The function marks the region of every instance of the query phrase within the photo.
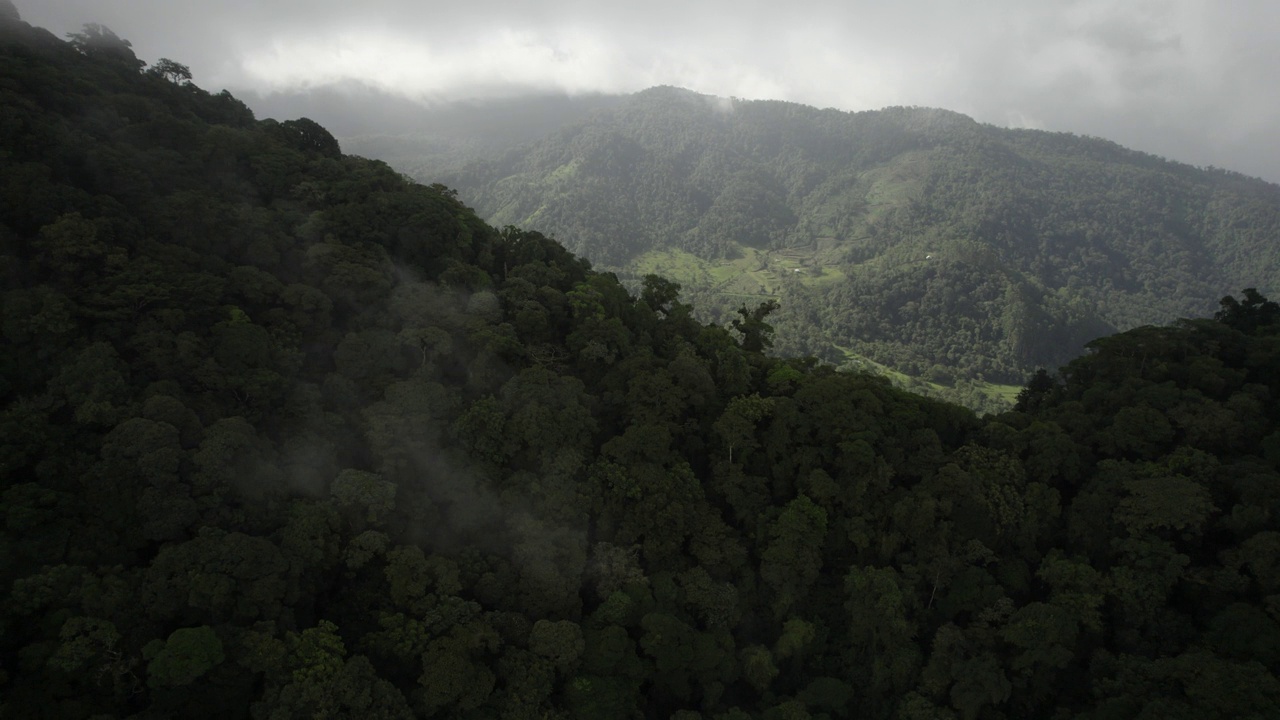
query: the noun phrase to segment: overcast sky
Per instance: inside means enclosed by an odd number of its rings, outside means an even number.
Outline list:
[[[438,100],[513,92],[517,89],[629,92],[664,83],[722,96],[779,99],[853,111],[908,104],[949,108],[997,125],[1051,129],[1105,137],[1125,145],[1198,165],[1217,165],[1280,183],[1280,3],[1275,0],[933,0],[793,2],[746,0],[649,0],[645,3],[592,0],[232,0],[198,3],[181,0],[14,0],[24,20],[62,34],[99,21],[132,42],[139,57],[150,62],[164,56],[189,65],[202,88],[237,92],[287,90],[345,80],[360,80],[397,93]]]

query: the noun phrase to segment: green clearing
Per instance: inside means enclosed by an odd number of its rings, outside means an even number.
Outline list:
[[[575,177],[580,163],[579,159],[575,159],[570,162],[560,166],[549,175],[548,179],[552,181],[566,181]]]
[[[1016,385],[1011,385],[995,384],[984,381],[973,381],[973,385],[985,394],[991,397],[1005,401],[1011,404],[1015,402],[1023,387]]]
[[[906,203],[913,197],[919,197],[924,191],[924,179],[930,166],[929,151],[919,150],[902,154],[890,163],[877,167],[866,172],[861,177],[862,181],[870,184],[865,196],[868,205],[868,220],[894,206]]]
[[[837,254],[829,247],[808,246],[764,251],[749,247],[740,247],[737,256],[711,260],[701,258],[683,250],[672,248],[654,250],[637,257],[621,270],[636,276],[657,274],[679,283],[690,293],[725,295],[749,295],[772,296],[780,294],[786,277],[793,277],[806,287],[827,287],[844,281],[847,276],[840,266],[821,262]]]
[[[988,412],[1011,408],[1023,388],[1018,385],[997,384],[979,380],[961,380],[954,386],[944,385],[906,374],[857,353],[849,348],[836,345],[835,347],[845,355],[846,361],[841,367],[845,369],[861,370],[888,378],[895,386],[939,398],[959,403],[974,408],[974,402],[961,402],[965,389],[970,390],[985,399],[979,410]]]
[[[846,359],[845,368],[864,370],[887,377],[897,384],[903,384],[916,383],[942,390],[945,386],[918,379],[872,360],[846,347],[835,345],[833,346],[845,355]]]

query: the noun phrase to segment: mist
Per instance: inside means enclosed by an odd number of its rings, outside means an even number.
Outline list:
[[[950,109],[999,126],[1036,128],[1104,137],[1133,148],[1201,166],[1213,165],[1280,182],[1280,148],[1270,141],[1280,130],[1280,96],[1273,91],[1272,68],[1280,66],[1280,52],[1271,30],[1280,25],[1280,6],[1257,0],[1230,4],[1230,9],[1184,0],[1155,0],[1122,4],[1095,0],[1031,5],[1006,0],[974,6],[930,0],[894,4],[806,2],[783,11],[766,3],[628,4],[604,7],[568,0],[533,5],[492,0],[450,6],[387,0],[359,5],[333,2],[256,4],[236,0],[216,6],[155,0],[105,4],[92,0],[18,1],[24,19],[62,34],[99,21],[132,42],[141,59],[168,57],[190,65],[198,85],[243,94],[255,110],[290,106],[303,93],[359,86],[402,106],[392,118],[411,115],[413,105],[534,94],[612,94],[669,84],[721,97],[787,100],[850,111],[912,104]],[[350,103],[316,119],[326,125],[349,122]]]

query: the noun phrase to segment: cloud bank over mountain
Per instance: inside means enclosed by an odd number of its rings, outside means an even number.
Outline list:
[[[666,0],[605,6],[573,0],[528,3],[498,0],[445,4],[384,0],[358,4],[323,0],[264,4],[233,0],[215,5],[155,0],[105,4],[95,0],[17,1],[25,20],[64,33],[86,22],[101,22],[132,42],[141,58],[153,60],[164,55],[189,64],[201,85],[264,93],[355,81],[424,102],[537,92],[629,92],[665,83],[723,96],[780,99],[853,110],[899,105],[939,106],[963,112],[985,122],[1103,136],[1128,146],[1199,165],[1217,165],[1280,182],[1280,99],[1271,76],[1280,58],[1271,30],[1280,25],[1280,5],[1259,0],[1221,6],[1184,0],[1121,3],[1096,0],[1033,4],[1002,0],[977,6],[934,0],[888,4],[865,2],[805,2],[785,7],[756,1],[679,4]]]

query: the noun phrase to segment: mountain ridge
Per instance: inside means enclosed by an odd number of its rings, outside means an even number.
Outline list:
[[[780,299],[779,347],[837,362],[848,356],[838,348],[922,378],[928,375],[1019,383],[1035,366],[1056,367],[1081,349],[1085,341],[1110,331],[1210,312],[1220,297],[1243,284],[1271,291],[1280,281],[1280,260],[1269,246],[1280,230],[1280,186],[1227,171],[1200,169],[1099,139],[1063,133],[998,128],[945,109],[899,107],[852,113],[779,101],[748,101],[720,98],[668,86],[641,91],[528,144],[437,174],[491,222],[536,228],[633,282],[651,270],[671,274],[714,320],[727,318],[742,298]],[[954,282],[918,264],[927,259],[964,264]],[[929,292],[935,285],[940,293],[975,297],[985,308],[941,304]],[[967,334],[980,350],[940,347],[944,335]],[[879,328],[908,323],[938,326],[901,337]],[[902,296],[892,307],[855,299],[883,295]],[[1019,317],[1042,319],[1018,330]]]

